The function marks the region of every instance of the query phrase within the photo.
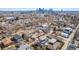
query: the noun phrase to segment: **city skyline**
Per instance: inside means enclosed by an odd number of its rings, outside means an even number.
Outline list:
[[[0,8],[0,11],[29,11],[38,9],[40,8]],[[54,11],[62,11],[60,10],[67,11],[79,11],[79,8],[43,8],[47,10],[52,9]],[[41,9],[43,9],[42,7]]]

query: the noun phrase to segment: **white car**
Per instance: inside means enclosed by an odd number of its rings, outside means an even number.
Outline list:
[[[68,38],[69,36],[69,34],[62,32],[61,35],[63,37]]]
[[[62,33],[61,34],[62,37],[68,38],[71,33],[72,33],[72,29],[70,28],[64,28]]]

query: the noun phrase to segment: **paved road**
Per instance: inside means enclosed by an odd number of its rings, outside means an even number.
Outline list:
[[[68,45],[73,39],[77,30],[78,30],[79,26],[78,24],[75,30],[74,29],[71,35],[70,34],[69,38],[65,39],[66,40],[64,45],[61,50],[66,50],[68,46]]]

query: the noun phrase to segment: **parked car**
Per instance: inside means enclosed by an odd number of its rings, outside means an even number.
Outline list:
[[[72,33],[72,29],[70,28],[64,28],[62,33],[61,34],[62,37],[68,38],[71,33]]]

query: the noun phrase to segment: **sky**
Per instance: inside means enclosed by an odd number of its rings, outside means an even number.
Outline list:
[[[35,8],[0,8],[0,11],[24,11],[35,10]]]
[[[79,11],[79,0],[0,0],[0,11],[17,11],[24,10],[22,11],[29,10],[35,10],[37,8],[43,8],[48,9],[49,8],[53,8],[53,10],[61,10],[62,9],[66,11]]]
[[[7,8],[7,9],[5,9],[5,10],[9,10],[8,8],[76,8],[76,9],[73,10],[78,10],[77,8],[79,8],[79,0],[0,0],[0,8]],[[66,9],[66,10],[71,10],[71,9]],[[4,9],[0,9],[0,10],[4,10]],[[11,9],[11,10],[14,10],[14,9]],[[58,9],[55,9],[55,10],[58,10]],[[17,9],[15,9],[16,11]],[[18,10],[19,10],[19,9]]]

